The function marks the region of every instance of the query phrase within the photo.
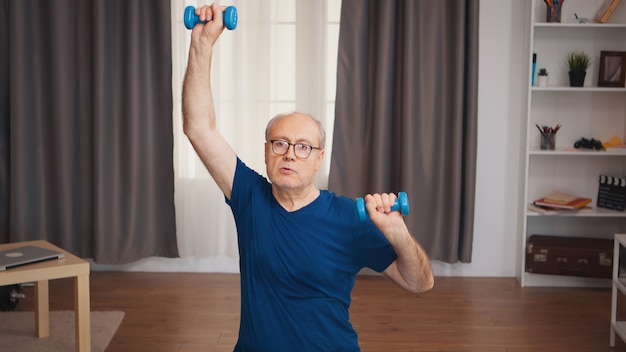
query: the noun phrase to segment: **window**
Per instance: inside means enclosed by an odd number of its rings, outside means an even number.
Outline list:
[[[337,49],[341,1],[274,0],[232,2],[239,12],[239,25],[232,33],[224,33],[218,42],[213,67],[213,89],[220,129],[236,151],[249,165],[260,172],[264,172],[263,155],[259,151],[266,122],[276,114],[296,110],[310,113],[322,121],[327,131],[326,158],[316,181],[319,187],[326,188],[330,165],[335,99]],[[175,165],[177,177],[193,178],[204,175],[208,177],[182,132],[181,95],[191,33],[184,28],[182,17],[185,6],[194,5],[191,1],[173,0],[172,8],[173,95],[174,101]]]

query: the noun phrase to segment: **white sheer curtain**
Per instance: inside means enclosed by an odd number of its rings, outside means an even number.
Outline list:
[[[296,0],[240,0],[221,4],[237,6],[240,21],[234,31],[225,31],[218,42],[214,56],[212,82],[219,128],[243,161],[264,175],[265,169],[263,157],[264,130],[267,122],[275,114],[297,110],[311,113],[323,122],[330,139],[334,114],[336,55],[340,1]],[[204,4],[196,1],[172,0],[172,44],[173,58],[174,134],[175,196],[178,242],[181,259],[169,263],[168,271],[238,272],[238,254],[234,221],[221,193],[196,155],[182,131],[181,100],[182,83],[187,61],[190,33],[184,28],[182,17],[185,6]],[[326,188],[332,140],[327,142],[327,158],[316,182]]]

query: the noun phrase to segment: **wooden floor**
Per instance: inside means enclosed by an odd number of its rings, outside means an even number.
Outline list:
[[[359,276],[353,294],[351,317],[363,351],[442,351],[511,352],[534,351],[626,351],[626,345],[618,339],[616,348],[609,348],[609,334],[611,289],[520,288],[516,280],[508,278],[436,278],[435,288],[424,294],[416,295],[405,292],[382,276]],[[95,311],[118,310],[127,314],[107,350],[111,352],[171,352],[232,351],[238,332],[239,292],[238,275],[230,274],[160,273],[128,273],[92,272],[91,277],[91,309]],[[73,309],[72,281],[64,280],[50,281],[50,306],[52,310]],[[17,310],[32,310],[32,287],[24,287],[27,298],[18,304]],[[626,316],[626,310],[620,310],[620,315]]]

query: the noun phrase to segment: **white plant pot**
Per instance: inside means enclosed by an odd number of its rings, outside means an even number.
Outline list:
[[[548,80],[548,76],[538,76],[538,82],[537,82],[539,87],[543,87],[547,86]]]

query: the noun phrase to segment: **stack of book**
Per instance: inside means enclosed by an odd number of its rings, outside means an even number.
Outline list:
[[[541,213],[547,213],[561,211],[575,211],[589,208],[588,204],[592,203],[592,199],[564,193],[560,192],[554,192],[546,196],[538,199],[529,205],[529,209]]]
[[[626,152],[626,144],[624,144],[623,140],[618,136],[614,136],[613,138],[608,141],[601,143],[603,144],[603,148],[608,152]]]

